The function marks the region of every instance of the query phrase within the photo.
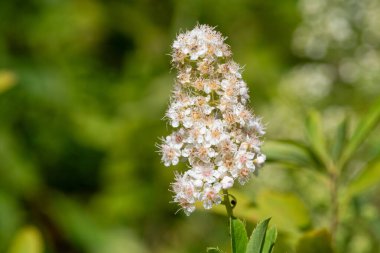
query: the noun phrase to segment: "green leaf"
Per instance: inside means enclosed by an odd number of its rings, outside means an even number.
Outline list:
[[[207,248],[207,253],[222,253],[222,251],[218,248],[211,247]]]
[[[359,194],[380,183],[380,159],[378,159],[378,160],[370,164],[362,170],[362,172],[355,178],[353,180],[348,186],[347,190],[349,198]]]
[[[348,129],[348,117],[345,117],[342,122],[338,125],[336,132],[335,137],[332,144],[332,149],[331,151],[334,161],[337,161],[341,155],[343,149],[347,141]]]
[[[10,247],[9,252],[10,253],[42,253],[44,248],[43,243],[42,237],[40,231],[35,227],[31,226],[27,226],[27,227],[22,228],[16,235]]]
[[[330,164],[330,158],[327,152],[327,148],[325,138],[323,131],[321,122],[320,115],[317,111],[311,111],[307,119],[306,124],[307,136],[310,143],[311,147],[319,161],[327,168],[329,168]]]
[[[361,121],[355,130],[350,140],[347,144],[344,149],[340,161],[339,159],[339,164],[340,168],[343,168],[347,162],[360,146],[364,141],[379,122],[380,120],[380,99],[372,106],[369,112]]]
[[[258,224],[252,233],[252,234],[248,243],[246,253],[261,253],[263,248],[265,239],[266,233],[268,226],[268,224],[271,218],[269,218],[259,223]]]
[[[332,246],[330,233],[325,229],[320,229],[322,230],[315,230],[307,233],[303,235],[300,239],[297,244],[296,251],[296,253],[332,253],[334,252]]]
[[[232,252],[235,253],[245,253],[245,252],[247,245],[248,240],[246,230],[244,225],[242,221],[238,219],[234,218],[230,218],[230,226],[232,241]]]
[[[258,193],[257,198],[257,203],[260,215],[267,215],[272,217],[273,221],[279,229],[284,230],[289,232],[307,228],[310,226],[311,222],[310,214],[303,201],[295,194],[290,192],[286,193],[278,191],[270,190],[263,190]],[[278,210],[281,210],[280,214]]]
[[[274,226],[267,231],[264,244],[262,253],[271,253],[275,244],[277,237],[277,230]]]
[[[263,151],[267,156],[267,161],[271,162],[275,162],[297,167],[316,168],[321,167],[317,163],[312,154],[311,150],[303,144],[299,142],[283,140],[276,141],[269,141],[265,143],[263,147]]]

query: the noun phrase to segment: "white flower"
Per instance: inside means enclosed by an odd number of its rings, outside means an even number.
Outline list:
[[[219,158],[217,159],[216,160],[216,164],[221,172],[231,172],[234,168],[235,163],[234,162],[234,158],[232,154],[226,154],[222,156],[217,157]]]
[[[234,183],[234,179],[232,177],[226,176],[222,179],[221,183],[222,185],[223,190],[224,189],[228,189],[232,187]]]
[[[218,175],[211,164],[201,164],[203,165],[198,165],[193,167],[192,169],[188,171],[188,173],[193,179],[202,181],[202,182],[211,184],[215,182],[217,180],[218,176]]]
[[[253,161],[259,166],[261,166],[266,160],[266,156],[263,154],[259,154],[261,155],[258,155],[256,159]]]
[[[240,150],[236,153],[235,158],[236,163],[235,164],[236,168],[240,169],[244,167],[246,167],[250,169],[254,169],[255,167],[253,161],[255,154],[251,152],[247,152],[247,150],[243,150],[245,149],[241,150]]]
[[[165,138],[159,146],[165,166],[176,165],[181,157],[187,164],[189,168],[182,174],[177,173],[172,188],[174,194],[173,201],[179,204],[182,210],[188,215],[195,210],[195,204],[198,200],[203,203],[204,208],[208,209],[222,202],[221,190],[231,188],[236,180],[241,184],[246,183],[255,171],[262,166],[265,161],[265,155],[261,153],[261,143],[260,138],[265,132],[260,120],[256,118],[246,104],[249,99],[248,88],[241,75],[242,68],[232,60],[229,46],[224,43],[225,38],[213,28],[206,25],[198,25],[192,30],[178,35],[172,46],[172,64],[178,70],[177,77],[169,108],[165,115],[171,126],[177,130]]]
[[[215,79],[214,79],[204,82],[204,92],[208,94],[209,94],[214,91],[218,93],[220,93],[219,89],[221,88],[219,80]]]
[[[161,146],[162,160],[163,161],[165,166],[176,165],[177,165],[179,161],[179,157],[181,156],[181,153],[179,145],[173,140],[172,136],[167,136],[164,142]]]
[[[201,122],[197,122],[191,125],[194,127],[188,130],[188,137],[186,141],[191,144],[196,144],[196,143],[200,144],[204,142],[205,134],[207,131],[206,125]]]
[[[188,215],[195,210],[195,202],[199,195],[191,181],[191,180],[188,179],[188,175],[185,173],[184,175],[176,174],[175,177],[175,181],[172,185],[172,190],[176,193],[174,197],[174,202],[177,202],[185,212]]]
[[[210,209],[214,205],[220,204],[222,200],[222,198],[220,194],[221,186],[220,184],[214,184],[216,185],[205,187],[201,197],[201,202],[202,200],[205,209]]]
[[[197,145],[195,149],[194,155],[198,160],[203,162],[205,163],[209,163],[211,158],[215,157],[217,153],[215,151],[211,146],[201,145]]]
[[[212,145],[216,145],[221,141],[228,138],[228,136],[225,132],[224,130],[224,126],[223,121],[219,120],[216,120],[212,122],[212,123],[206,131],[205,136],[205,140],[211,144]]]
[[[261,124],[259,120],[260,119],[255,118],[251,118],[253,119],[250,119],[248,123],[248,127],[254,129],[257,133],[257,134],[261,136],[265,134],[265,132],[264,128]]]
[[[238,182],[242,185],[243,185],[250,179],[251,175],[254,171],[254,168],[253,170],[245,167],[244,168],[240,168],[242,169],[237,170],[237,176]]]

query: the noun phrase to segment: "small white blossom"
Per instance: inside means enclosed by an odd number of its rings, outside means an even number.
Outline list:
[[[256,165],[262,166],[260,165],[264,164],[265,160],[266,160],[266,156],[264,154],[260,154],[255,160],[255,162],[258,164]]]
[[[236,154],[234,159],[236,160],[235,166],[239,169],[246,167],[250,169],[254,169],[253,159],[255,155],[253,152],[247,152],[249,151],[242,149],[244,150],[239,150]]]
[[[207,130],[205,136],[205,140],[212,145],[216,145],[223,140],[228,138],[228,136],[226,132],[225,131],[223,121],[219,120],[214,120]]]
[[[221,183],[223,188],[224,189],[228,189],[232,187],[234,183],[234,179],[232,177],[226,176],[222,179]]]
[[[222,198],[220,194],[221,186],[220,184],[214,184],[214,185],[206,187],[205,188],[201,196],[201,200],[205,209],[210,209],[214,205],[220,204],[222,200]]]
[[[180,146],[177,144],[172,136],[167,136],[164,142],[161,146],[162,160],[163,161],[165,166],[176,165],[177,165],[179,161],[179,156],[180,158],[181,154]]]
[[[236,179],[241,184],[245,184],[256,170],[262,166],[265,161],[265,155],[261,153],[261,143],[260,138],[265,132],[260,120],[256,118],[246,104],[249,99],[249,93],[247,85],[242,79],[242,69],[231,57],[231,52],[228,45],[224,43],[225,38],[213,28],[206,25],[198,25],[192,30],[178,35],[172,46],[172,64],[178,70],[177,79],[169,107],[166,116],[170,124],[175,130],[172,134],[166,137],[159,146],[164,166],[177,165],[180,159],[188,164],[189,169],[182,174],[176,173],[175,180],[172,184],[172,190],[174,194],[173,201],[179,204],[182,210],[188,215],[195,210],[195,203],[198,201],[202,202],[205,209],[209,209],[222,202],[222,190],[232,188]]]

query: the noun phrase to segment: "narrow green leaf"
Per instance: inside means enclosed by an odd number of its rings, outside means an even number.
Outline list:
[[[347,162],[368,136],[375,127],[380,121],[380,99],[372,106],[369,112],[361,121],[355,130],[350,140],[347,144],[344,149],[340,161],[339,159],[339,164],[340,168],[343,168]]]
[[[267,231],[264,244],[262,253],[271,253],[275,244],[277,237],[277,230],[274,226]]]
[[[263,248],[265,239],[266,233],[268,226],[268,224],[271,218],[269,218],[259,223],[258,224],[252,233],[248,243],[246,253],[261,253]]]
[[[248,240],[246,230],[244,225],[242,221],[238,219],[234,218],[230,218],[230,224],[232,243],[232,252],[235,253],[245,253],[247,245]]]
[[[310,143],[311,147],[314,152],[316,156],[320,161],[327,169],[330,165],[330,159],[327,150],[325,138],[323,131],[321,122],[320,115],[317,111],[311,111],[308,116],[306,123],[307,136]]]
[[[322,230],[316,230],[309,232],[302,236],[298,242],[296,249],[296,253],[333,253],[332,243],[331,242],[331,236],[329,232],[325,229],[320,229]]]
[[[341,155],[343,149],[347,141],[348,129],[348,117],[345,117],[341,123],[338,126],[336,130],[335,138],[333,140],[331,153],[334,160],[335,161],[337,161]]]
[[[218,248],[211,247],[207,248],[207,253],[222,253],[222,251]]]
[[[299,142],[282,140],[276,141],[269,141],[265,143],[263,147],[263,151],[267,156],[267,161],[279,163],[287,165],[299,167],[314,168],[320,168],[320,166],[312,155],[312,151],[307,147],[303,144]]]
[[[347,190],[349,198],[359,194],[380,183],[380,158],[376,161],[371,163],[366,167],[365,167],[359,175],[349,184]]]

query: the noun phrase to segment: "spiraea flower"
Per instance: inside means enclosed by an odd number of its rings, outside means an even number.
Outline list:
[[[249,97],[247,85],[242,78],[242,68],[232,60],[229,46],[224,43],[225,38],[212,27],[205,25],[198,25],[192,30],[178,35],[172,46],[172,66],[177,69],[177,78],[169,107],[166,114],[166,118],[174,129],[173,133],[162,140],[159,146],[163,162],[165,166],[175,165],[182,161],[188,164],[188,169],[184,172],[176,172],[175,181],[171,186],[174,193],[174,202],[178,203],[187,215],[194,211],[196,202],[200,201],[206,209],[221,203],[223,197],[222,190],[233,187],[235,180],[244,185],[250,178],[265,162],[265,155],[261,153],[261,142],[260,137],[265,133],[260,119],[253,115],[247,104]]]

